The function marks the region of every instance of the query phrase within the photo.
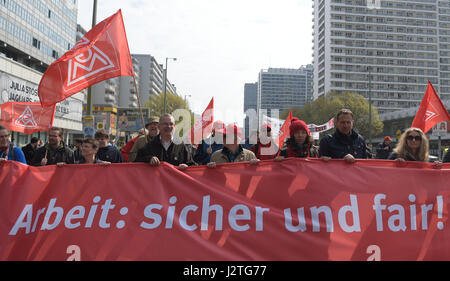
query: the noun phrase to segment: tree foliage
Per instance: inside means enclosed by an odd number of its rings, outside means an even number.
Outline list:
[[[307,104],[303,108],[292,107],[292,115],[303,120],[308,124],[313,124],[320,125],[325,123],[335,116],[340,109],[345,108],[349,109],[353,112],[354,118],[354,129],[365,138],[368,139],[369,135],[369,102],[361,95],[356,93],[331,91],[327,94]],[[384,125],[379,116],[376,107],[372,105],[372,138],[382,133]],[[290,110],[286,110],[281,113],[280,117],[284,120],[287,116]],[[331,132],[326,132],[327,134]]]
[[[172,114],[175,110],[180,109],[185,109],[189,111],[191,116],[190,122],[192,126],[194,123],[194,115],[190,108],[188,103],[180,96],[169,91],[167,91],[166,100],[166,112]],[[161,116],[164,112],[164,93],[159,93],[161,94],[151,95],[150,97],[144,105],[145,108],[150,108],[150,114],[153,116]],[[175,120],[177,125],[181,120]]]
[[[164,93],[159,93],[161,94],[151,95],[150,97],[144,105],[144,107],[149,108],[152,116],[161,116],[164,112]],[[171,113],[178,109],[185,109],[190,110],[188,103],[181,97],[169,91],[168,90],[166,97],[166,112]]]

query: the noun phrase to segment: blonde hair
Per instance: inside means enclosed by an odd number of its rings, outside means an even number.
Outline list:
[[[411,127],[406,130],[401,136],[399,142],[396,147],[393,151],[398,153],[398,157],[405,159],[408,152],[412,154],[416,159],[417,161],[428,162],[429,154],[429,143],[427,138],[421,129],[413,127]],[[407,138],[412,131],[418,132],[421,137],[421,143],[419,148],[416,154],[413,154],[411,150],[408,147],[407,142]]]

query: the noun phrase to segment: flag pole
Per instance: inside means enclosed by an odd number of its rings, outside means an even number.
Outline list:
[[[141,119],[143,127],[143,129],[145,137],[145,141],[147,142],[148,138],[147,139],[147,134],[145,126],[144,118],[143,117],[142,108],[141,106],[139,92],[137,86],[136,80],[134,75],[133,74],[133,78],[135,89],[136,91],[138,104],[139,112]]]
[[[93,107],[92,90],[92,86],[89,86],[88,88],[88,92],[86,110],[86,115],[92,115]],[[93,7],[92,24],[92,28],[96,25],[97,9],[97,0],[94,0],[93,3]]]

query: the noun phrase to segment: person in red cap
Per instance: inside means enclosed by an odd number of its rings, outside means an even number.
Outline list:
[[[217,163],[220,164],[224,163],[243,162],[248,161],[252,164],[255,164],[259,162],[254,153],[251,151],[243,148],[241,144],[240,145],[242,134],[241,130],[236,124],[230,124],[222,131],[223,139],[223,148],[213,153],[211,157],[211,161],[206,165],[210,168],[215,168]]]
[[[201,144],[198,145],[196,152],[194,156],[194,160],[197,164],[201,165],[205,165],[210,162],[211,157],[214,152],[219,150],[223,148],[222,141],[223,143],[223,138],[221,133],[224,128],[224,124],[221,120],[216,120],[213,124],[211,136],[207,138],[202,140]]]
[[[298,118],[293,118],[291,124],[289,128],[290,136],[286,142],[286,146],[280,150],[279,155],[276,159],[278,161],[288,157],[299,157],[303,158],[310,157],[318,157],[318,152],[317,147],[313,145],[313,138],[306,123]]]
[[[268,160],[276,158],[278,154],[279,148],[275,143],[272,138],[271,131],[271,124],[266,123],[262,125],[258,135],[257,143],[253,145],[250,149],[255,155],[258,159],[263,160]]]
[[[390,136],[386,136],[383,142],[378,144],[376,148],[376,158],[379,159],[388,159],[388,158],[392,151],[392,149],[391,145],[392,139]]]

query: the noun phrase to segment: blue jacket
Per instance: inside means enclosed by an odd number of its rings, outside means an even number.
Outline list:
[[[209,163],[210,161],[211,156],[214,152],[223,148],[223,144],[218,144],[214,141],[211,145],[204,140],[202,140],[202,142],[198,147],[194,156],[193,160],[200,165],[205,165]],[[206,150],[211,146],[212,150],[212,154],[208,154]]]
[[[8,156],[7,154],[8,160],[24,163],[22,164],[27,164],[24,154],[21,148],[17,147],[13,147],[14,153],[14,157],[13,157],[11,148],[8,151]],[[2,153],[0,153],[0,158],[6,158],[4,157],[7,156]]]
[[[120,163],[124,162],[123,159],[121,152],[116,148],[113,146],[106,146],[99,149],[97,153],[97,158],[100,160],[109,162],[114,163]]]
[[[320,142],[319,152],[319,156],[325,156],[337,159],[343,159],[347,154],[351,154],[356,158],[363,159],[367,159],[367,149],[366,144],[364,138],[353,130],[351,131],[350,135],[343,135],[336,129],[335,133],[325,136]]]

